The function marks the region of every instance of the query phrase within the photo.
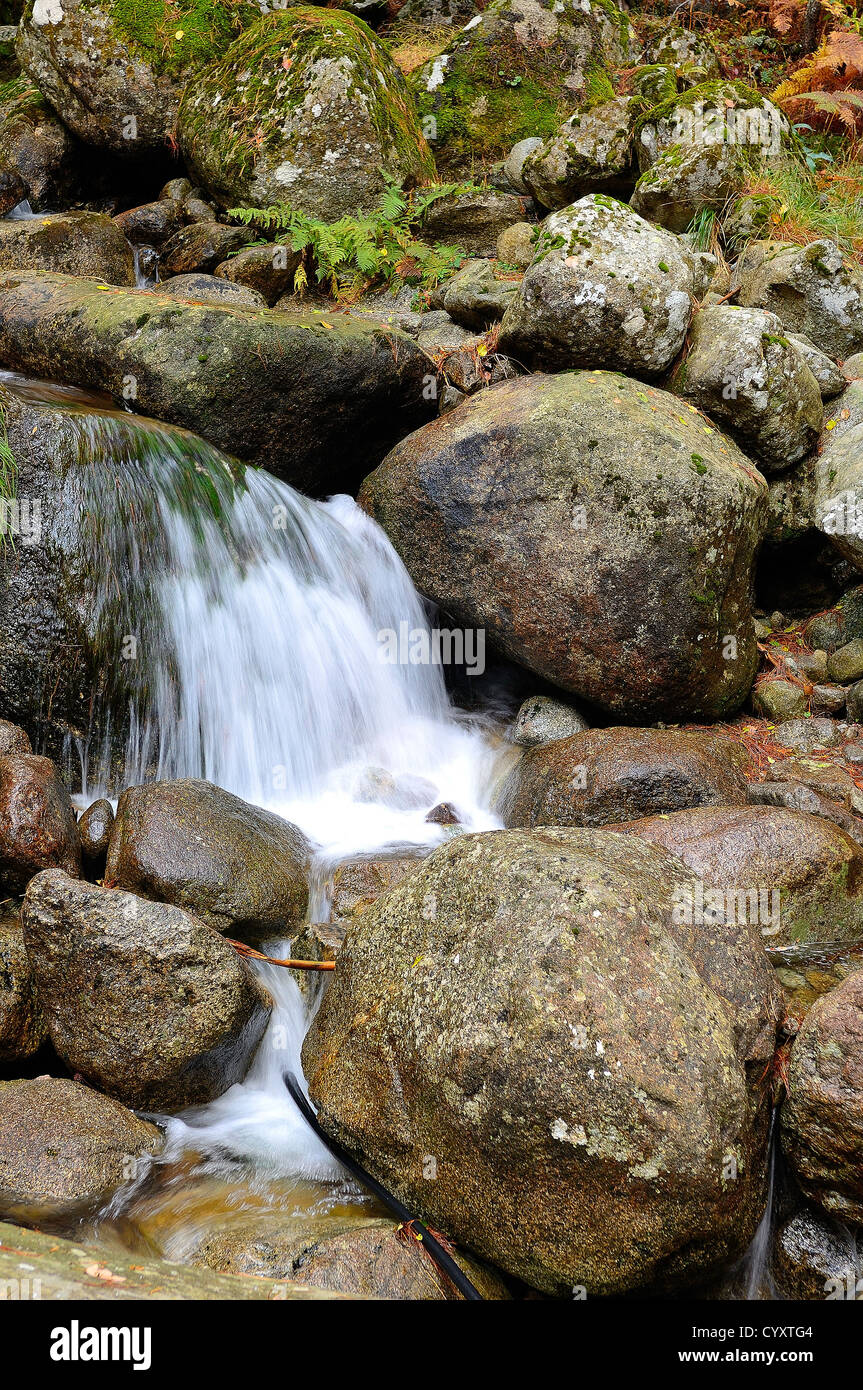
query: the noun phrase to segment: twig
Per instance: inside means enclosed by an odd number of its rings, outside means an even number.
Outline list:
[[[292,959],[279,959],[271,957],[259,952],[246,944],[229,938],[225,938],[228,944],[232,945],[240,955],[287,968],[324,971],[330,971],[335,969],[335,961],[315,961]]]

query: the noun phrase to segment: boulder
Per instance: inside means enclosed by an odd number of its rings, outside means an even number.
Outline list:
[[[530,697],[521,704],[508,736],[514,744],[527,748],[542,745],[580,733],[588,728],[588,723],[582,714],[571,706],[547,696],[539,695]]]
[[[536,229],[530,222],[517,222],[503,231],[498,238],[496,256],[500,263],[514,266],[518,269],[525,269],[534,258],[534,241]]]
[[[330,887],[331,904],[330,915],[334,923],[352,925],[386,892],[418,869],[422,862],[422,857],[417,855],[399,855],[383,857],[365,856],[344,862],[334,870]]]
[[[828,658],[828,673],[832,679],[844,684],[849,684],[863,678],[863,638],[855,638],[835,649]]]
[[[367,1299],[442,1301],[461,1298],[417,1240],[389,1219],[371,1218],[357,1220],[334,1216],[300,1221],[277,1213],[267,1217],[244,1218],[207,1235],[191,1255],[191,1262],[228,1274],[251,1275],[302,1281],[305,1285]],[[509,1297],[500,1279],[473,1259],[457,1251],[456,1260],[486,1300],[503,1299]]]
[[[303,1064],[322,1125],[428,1221],[500,1268],[549,1294],[601,1296],[643,1289],[686,1289],[745,1250],[764,1207],[768,1099],[757,1079],[772,1056],[778,997],[762,947],[744,928],[718,934],[674,922],[670,887],[690,872],[654,847],[603,831],[548,829],[464,835],[434,852],[419,871],[378,901],[348,935],[335,973],[303,1047]],[[429,1155],[436,1159],[435,1181],[423,1176]]]
[[[161,198],[156,201],[135,207],[115,216],[112,220],[130,243],[137,245],[144,244],[159,248],[179,232],[183,224],[183,205],[178,199]]]
[[[545,143],[540,137],[532,136],[520,140],[516,142],[502,164],[502,170],[503,176],[508,183],[517,193],[530,196],[530,190],[524,180],[524,166],[529,155]]]
[[[26,198],[28,190],[27,186],[16,169],[4,162],[0,162],[0,218],[4,218],[14,207]]]
[[[766,484],[733,444],[710,427],[696,411],[663,392],[613,374],[579,372],[520,378],[497,385],[402,441],[363,485],[361,501],[386,531],[418,587],[464,626],[483,628],[497,649],[538,675],[626,720],[710,718],[738,707],[750,690],[758,659],[749,606],[750,577],[766,514]]]
[[[203,273],[178,274],[160,282],[158,292],[187,302],[200,303],[213,303],[264,309],[268,307],[265,299],[256,291],[247,286],[236,284],[226,279]]]
[[[627,17],[613,4],[594,0],[494,0],[456,34],[447,48],[412,75],[412,83],[425,130],[430,130],[439,169],[469,168],[475,160],[503,159],[515,144],[531,137],[551,137],[577,101],[598,91],[613,95],[605,67],[625,62],[634,51],[634,41]]]
[[[852,258],[845,256],[832,241],[822,239],[804,247],[792,244],[761,242],[755,244],[737,277],[737,301],[740,305],[764,308],[776,314],[787,330],[803,334],[832,359],[844,359],[863,348],[863,273]]]
[[[650,167],[662,152],[674,146],[704,149],[711,146],[732,146],[745,152],[752,163],[777,156],[789,146],[790,123],[772,102],[741,82],[722,79],[697,82],[682,93],[676,90],[676,80],[667,85],[670,89],[655,102],[651,102],[636,126],[636,149],[639,166],[642,172]]]
[[[44,0],[27,0],[17,40],[17,55],[23,68],[72,131],[89,145],[132,159],[163,150],[169,133],[173,132],[185,74],[225,49],[243,25],[261,17],[259,0],[233,0],[230,5],[198,3],[194,0],[148,0],[146,5],[118,0],[64,0],[49,4]]]
[[[498,795],[498,810],[509,827],[557,825],[598,826],[699,806],[739,806],[746,802],[745,757],[740,746],[725,737],[697,731],[624,728],[590,730],[527,749],[505,780]]]
[[[129,787],[119,799],[110,837],[105,878],[114,887],[129,889],[148,898],[178,905],[219,931],[249,931],[282,936],[303,917],[309,900],[305,869],[310,849],[301,831],[280,817],[250,804],[211,783],[193,778]]]
[[[24,943],[23,933],[17,912],[0,914],[0,1066],[23,1063],[36,1054],[46,1039],[47,1032],[41,1010],[37,1001],[34,978]]]
[[[590,193],[626,194],[631,191],[634,180],[632,145],[632,103],[629,97],[613,97],[594,106],[577,110],[565,121],[556,134],[529,152],[522,166],[521,180],[540,204],[550,209],[561,209]]]
[[[858,970],[816,1002],[807,1015],[794,1042],[788,1069],[787,1096],[782,1109],[782,1147],[806,1199],[844,1222],[863,1223],[863,996],[863,971]]]
[[[844,831],[822,818],[794,810],[764,806],[731,806],[702,805],[668,814],[654,815],[613,827],[623,833],[634,834],[682,860],[698,878],[707,896],[721,892],[723,900],[714,899],[719,917],[740,914],[759,930],[766,946],[774,950],[808,943],[863,942],[863,851]]]
[[[818,382],[823,400],[833,399],[844,391],[847,385],[847,378],[832,359],[824,353],[804,334],[786,333],[787,340],[797,349]]]
[[[214,221],[201,221],[182,228],[169,239],[163,248],[160,260],[160,275],[165,279],[195,272],[210,273],[232,253],[245,247],[254,235],[247,228],[230,226]]]
[[[247,247],[216,266],[214,274],[225,281],[254,290],[271,306],[284,295],[293,292],[294,277],[302,259],[302,253],[293,250],[290,244],[275,244]]]
[[[534,259],[525,273],[517,298],[505,314],[499,342],[502,350],[537,365],[556,367],[608,367],[653,377],[668,369],[682,348],[692,312],[692,297],[705,291],[713,259],[693,250],[668,232],[649,223],[625,205],[602,195],[590,195],[545,219],[538,235]]]
[[[19,726],[4,720],[0,720],[0,757],[5,757],[9,755],[28,754],[32,752],[31,743],[26,731]]]
[[[16,1209],[46,1207],[55,1212],[105,1201],[121,1185],[141,1175],[145,1165],[163,1149],[161,1131],[114,1100],[72,1080],[46,1076],[28,1080],[0,1082],[0,1211],[13,1215]]]
[[[473,256],[484,257],[495,257],[499,237],[509,227],[523,220],[525,204],[522,198],[490,188],[479,192],[457,193],[433,201],[422,217],[421,230],[423,238],[440,244],[453,245]]]
[[[755,712],[775,723],[802,717],[808,713],[808,702],[806,694],[801,684],[780,678],[769,678],[758,683],[753,692],[752,702]]]
[[[25,941],[52,1045],[69,1067],[109,1095],[135,1108],[170,1112],[214,1099],[243,1078],[264,1032],[273,1002],[245,963],[217,932],[177,906],[148,902],[136,895],[78,882],[57,869],[38,875],[29,886],[22,910]]]
[[[81,147],[63,123],[43,99],[38,89],[25,78],[18,78],[4,85],[0,94],[0,157],[6,165],[16,171],[28,189],[26,196],[33,210],[37,212],[62,206],[79,193],[84,162]]]
[[[491,260],[472,258],[463,263],[459,270],[434,291],[431,302],[441,307],[457,323],[482,332],[492,324],[503,318],[508,308],[516,299],[518,288],[516,281],[498,278]]]
[[[859,571],[863,570],[863,421],[843,430],[831,430],[819,452],[814,464],[814,518],[816,526],[828,538],[837,551]],[[841,396],[834,409],[845,399]]]
[[[0,362],[29,374],[110,392],[145,413],[198,432],[215,445],[286,479],[299,489],[317,496],[355,488],[364,467],[375,464],[398,437],[434,414],[436,406],[427,389],[433,364],[408,336],[347,315],[323,316],[308,312],[270,312],[211,304],[187,304],[157,292],[132,291],[108,295],[85,279],[32,272],[1,272]],[[128,402],[129,381],[135,382],[136,398]]]
[[[292,1282],[224,1276],[200,1269],[192,1269],[145,1253],[109,1250],[104,1243],[90,1245],[0,1222],[0,1286],[19,1290],[20,1299],[31,1297],[69,1302],[158,1300],[165,1301],[337,1300],[340,1296]]]
[[[69,211],[32,219],[0,220],[0,271],[20,270],[57,271],[69,275],[96,278],[112,285],[135,286],[134,256],[132,248],[119,228],[104,214],[85,211]]]
[[[78,830],[84,856],[90,859],[105,859],[115,818],[113,804],[107,799],[97,799],[85,811],[78,822]]]
[[[776,316],[763,310],[716,305],[703,307],[694,316],[690,330],[688,355],[674,376],[674,388],[729,430],[738,443],[758,462],[764,473],[783,471],[809,454],[819,438],[823,417],[822,398],[818,383],[799,350],[783,335],[782,325]]]
[[[663,27],[658,36],[650,41],[644,57],[648,63],[668,65],[677,70],[695,67],[703,70],[709,80],[720,77],[720,65],[715,49],[706,35],[694,32],[680,25],[671,24]]]
[[[81,852],[74,810],[67,790],[50,759],[29,754],[12,754],[0,759],[0,883],[5,889],[22,890],[34,875],[49,867],[59,867],[75,877],[79,873]]]
[[[745,153],[740,147],[721,144],[709,145],[684,144],[671,146],[660,152],[647,170],[638,179],[631,200],[631,207],[643,217],[676,233],[685,233],[702,210],[721,212],[734,192],[742,186],[749,167]]]
[[[773,1276],[783,1299],[812,1301],[854,1299],[858,1294],[858,1259],[855,1238],[850,1230],[828,1220],[813,1208],[803,1207],[785,1220],[777,1232],[774,1240],[771,1263]]]
[[[434,162],[418,122],[415,107],[404,78],[387,51],[364,22],[342,10],[305,6],[266,14],[186,88],[179,114],[179,141],[193,174],[219,205],[264,207],[283,202],[329,223],[377,204],[390,179],[400,184],[428,180],[434,175]]]

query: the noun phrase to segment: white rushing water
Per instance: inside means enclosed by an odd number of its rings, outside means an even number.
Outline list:
[[[92,535],[99,639],[131,716],[124,784],[153,778],[203,777],[298,824],[314,844],[312,920],[320,920],[328,905],[321,885],[337,862],[358,852],[441,843],[448,832],[425,818],[439,801],[452,802],[464,827],[481,830],[499,825],[487,808],[496,755],[483,725],[458,715],[449,702],[440,665],[414,663],[404,646],[393,662],[386,634],[429,630],[429,614],[384,533],[345,495],[317,504],[264,472],[248,469],[240,476],[231,462],[194,436],[127,417],[86,413],[79,418],[85,467],[76,475]],[[334,1173],[334,1165],[299,1117],[283,1086],[288,1069],[301,1077],[299,1050],[309,1017],[301,993],[288,971],[259,966],[278,1007],[247,1079],[202,1111],[170,1122],[171,1150],[188,1143],[199,1152],[247,1157],[278,1171],[314,1178]],[[100,758],[87,749],[83,768],[108,767],[107,738]],[[268,954],[288,955],[287,943],[271,943]]]

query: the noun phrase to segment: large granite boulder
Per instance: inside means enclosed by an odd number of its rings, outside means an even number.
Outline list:
[[[75,814],[68,792],[51,760],[31,754],[12,754],[0,759],[0,886],[21,891],[35,874],[48,867],[59,867],[75,877],[79,873],[81,852]]]
[[[99,279],[111,285],[135,286],[135,268],[132,248],[120,229],[104,214],[86,211],[69,211],[32,219],[0,220],[0,270],[29,270],[57,272]]]
[[[748,248],[736,273],[737,302],[741,305],[760,307],[775,313],[787,330],[804,334],[833,359],[844,359],[863,349],[863,273],[853,258],[842,253],[833,242],[823,239],[804,247],[794,244],[757,242]]]

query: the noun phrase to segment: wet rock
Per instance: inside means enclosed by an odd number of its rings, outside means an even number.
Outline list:
[[[32,751],[30,740],[25,730],[17,725],[4,720],[0,720],[0,757],[5,757],[9,755],[28,754]]]
[[[183,204],[188,197],[192,195],[193,191],[192,185],[189,179],[184,177],[180,177],[168,181],[160,190],[159,198],[173,200]]]
[[[749,692],[758,657],[749,609],[749,576],[766,514],[766,485],[737,449],[673,396],[610,373],[569,373],[519,378],[496,386],[400,442],[362,487],[361,502],[384,528],[420,589],[463,626],[485,629],[489,643],[544,679],[629,720],[713,716],[737,707]],[[726,660],[717,633],[735,635],[737,659]]]
[[[648,169],[639,178],[631,199],[631,207],[643,217],[676,233],[685,233],[701,209],[720,212],[736,190],[743,185],[749,165],[744,150],[737,146],[723,144],[711,145],[695,145],[681,144],[660,151]]]
[[[445,310],[455,322],[481,331],[502,318],[517,296],[518,286],[515,281],[498,279],[493,264],[487,259],[470,259],[456,273],[439,287],[432,297],[432,302]]]
[[[423,394],[433,365],[412,340],[394,330],[343,315],[325,318],[297,310],[281,313],[184,303],[165,295],[129,291],[108,296],[89,281],[34,272],[0,272],[3,313],[0,322],[0,356],[7,365],[41,377],[55,377],[59,360],[67,383],[109,391],[121,400],[130,375],[137,383],[136,408],[143,413],[195,431],[219,447],[290,481],[297,488],[314,496],[355,489],[364,469],[377,463],[397,437],[434,415],[437,403]],[[32,419],[26,442],[17,440],[18,456],[33,453]]]
[[[823,400],[832,399],[844,391],[847,384],[846,378],[833,360],[819,349],[803,334],[788,333],[786,335],[790,343],[798,350],[818,382]]]
[[[473,331],[456,323],[445,310],[433,310],[422,315],[417,341],[420,346],[431,354],[444,350],[457,350],[466,347],[470,350],[482,342],[482,336]]]
[[[422,855],[409,855],[378,857],[364,856],[345,862],[336,869],[332,879],[331,918],[333,922],[352,925],[376,902],[379,897],[418,869],[422,862]]]
[[[222,51],[243,25],[261,17],[257,0],[240,0],[228,7],[214,5],[209,13],[185,0],[179,6],[156,0],[144,11],[116,0],[66,0],[52,5],[40,0],[28,0],[15,48],[21,65],[71,130],[89,145],[133,159],[149,151],[161,151],[174,127],[185,72],[199,67],[202,53]]]
[[[499,795],[499,809],[509,827],[556,825],[598,826],[703,805],[739,806],[747,800],[742,750],[729,740],[716,735],[677,730],[616,728],[591,730],[527,750],[506,779]]]
[[[295,274],[302,260],[302,253],[293,250],[289,245],[271,244],[266,246],[246,247],[231,258],[217,265],[214,273],[218,277],[234,284],[248,287],[263,297],[268,305],[272,305],[284,295],[292,292]]]
[[[217,220],[217,209],[214,204],[205,201],[201,198],[190,196],[183,202],[183,214],[187,223],[209,223]]]
[[[161,1151],[164,1142],[158,1127],[143,1120],[117,1102],[77,1082],[45,1076],[31,1080],[0,1082],[0,1209],[11,1214],[18,1208],[41,1206],[60,1211],[105,1200],[113,1191],[139,1174],[148,1160]]]
[[[783,1298],[790,1300],[820,1301],[827,1298],[842,1299],[855,1297],[859,1274],[857,1259],[856,1241],[849,1230],[824,1219],[823,1215],[810,1208],[802,1208],[785,1220],[776,1235],[773,1247],[772,1272]]]
[[[854,638],[832,652],[828,660],[828,673],[836,681],[847,684],[860,680],[863,676],[863,638]]]
[[[823,411],[819,385],[800,353],[784,336],[779,318],[764,311],[719,305],[702,308],[694,317],[690,330],[690,350],[674,378],[675,389],[729,429],[732,435],[766,472],[782,471],[808,454],[817,442],[822,425]]]
[[[528,153],[522,167],[522,181],[540,204],[549,209],[561,209],[590,193],[623,195],[630,191],[635,179],[632,146],[632,103],[629,97],[615,97],[610,100],[574,112],[555,134]]]
[[[109,1095],[135,1108],[171,1112],[216,1098],[244,1076],[264,1032],[273,1002],[245,963],[218,933],[176,906],[149,902],[136,895],[77,882],[60,871],[46,871],[30,883],[21,913],[25,939],[52,1045],[69,1067]]]
[[[292,1282],[223,1276],[134,1252],[108,1251],[104,1244],[90,1245],[0,1222],[0,1283],[20,1290],[22,1299],[31,1296],[63,1301],[144,1300],[246,1301],[253,1300],[336,1300],[340,1296]]]
[[[303,1063],[322,1124],[432,1224],[513,1275],[548,1293],[568,1294],[578,1284],[591,1296],[644,1288],[684,1288],[745,1248],[763,1207],[767,1106],[755,1080],[772,1054],[777,1009],[775,990],[761,946],[742,929],[720,938],[673,922],[670,883],[689,871],[653,847],[602,832],[545,829],[540,832],[506,831],[460,837],[434,853],[418,872],[379,901],[347,937],[338,966],[303,1048]],[[423,1155],[436,1157],[436,1181],[423,1178]]]
[[[254,806],[212,784],[198,779],[182,779],[128,788],[120,797],[108,850],[106,882],[156,900],[176,904],[220,931],[257,931],[279,936],[303,917],[309,899],[304,870],[310,847],[301,832],[283,818]]]
[[[24,943],[23,933],[17,913],[5,913],[0,918],[0,1065],[23,1062],[37,1053],[47,1037],[47,1031],[36,996],[34,979]]]
[[[73,211],[29,219],[0,221],[0,271],[19,270],[56,271],[66,274],[94,277],[115,285],[133,286],[135,282],[133,251],[125,237],[108,216],[86,211]]]
[[[580,4],[575,0],[495,0],[455,35],[448,48],[413,74],[411,80],[421,118],[436,121],[435,154],[439,169],[467,169],[474,162],[505,158],[514,145],[532,137],[551,135],[574,104],[585,95],[591,80],[612,92],[604,67],[625,62],[635,48],[627,17],[612,4]],[[508,159],[506,172],[517,192],[523,191],[510,172]],[[490,100],[489,73],[498,74]]]
[[[405,80],[384,46],[362,21],[340,10],[308,6],[265,15],[186,88],[179,115],[179,140],[190,169],[220,206],[266,206],[288,200],[294,208],[327,221],[374,207],[385,189],[387,176],[399,183],[426,180],[434,173],[434,161],[420,128]],[[290,64],[282,63],[287,50],[291,53]]]
[[[113,806],[109,800],[99,798],[87,808],[78,822],[78,830],[84,855],[91,859],[101,859],[106,855],[115,818]]]
[[[525,269],[533,259],[535,249],[534,244],[536,229],[530,222],[518,222],[502,231],[497,241],[496,254],[498,261],[506,265],[512,265],[519,269]]]
[[[817,684],[812,687],[811,703],[813,713],[836,716],[840,715],[844,712],[846,704],[846,692],[842,686],[829,684]]]
[[[788,1095],[782,1109],[782,1137],[784,1150],[805,1198],[839,1219],[859,1224],[863,1219],[863,984],[863,971],[858,970],[812,1005],[795,1040],[788,1069]]]
[[[530,136],[516,142],[503,163],[503,172],[506,178],[517,193],[530,196],[531,192],[524,180],[523,174],[525,163],[530,154],[543,144],[543,140],[536,136]]]
[[[7,889],[20,890],[42,869],[56,866],[77,877],[80,867],[80,847],[74,810],[68,792],[62,782],[55,766],[49,759],[29,754],[12,754],[0,759],[0,882]]]
[[[278,1214],[239,1221],[205,1238],[191,1259],[226,1274],[262,1275],[291,1281],[297,1279],[310,1286],[369,1299],[442,1301],[461,1297],[442,1275],[418,1243],[388,1219],[361,1220],[329,1217],[300,1222]],[[509,1297],[501,1280],[471,1257],[456,1253],[457,1262],[486,1299],[500,1299]]]
[[[759,242],[747,251],[749,258],[739,273],[737,300],[741,305],[765,308],[777,315],[787,330],[804,334],[832,359],[843,359],[863,348],[863,275],[852,260],[844,256],[833,242],[824,239],[803,247],[781,243]]]
[[[184,227],[168,240],[163,249],[159,268],[165,279],[194,272],[210,273],[234,251],[244,247],[254,236],[246,227],[231,227],[215,221],[204,221]]]
[[[247,286],[235,284],[229,280],[198,272],[176,275],[162,281],[159,286],[159,292],[184,301],[246,306],[263,309],[267,307],[266,300],[256,291]]]
[[[495,255],[498,239],[505,230],[524,219],[524,200],[515,195],[488,189],[477,193],[454,194],[434,201],[423,216],[421,225],[423,238],[434,242],[456,246],[473,256],[486,257]]]
[[[0,217],[5,217],[8,212],[19,203],[27,197],[28,187],[16,169],[0,162]]]
[[[771,721],[782,722],[802,717],[808,710],[807,697],[801,685],[778,678],[765,680],[759,683],[753,693],[753,707],[755,711]]]
[[[571,736],[587,729],[588,724],[584,717],[573,707],[547,696],[539,695],[530,697],[522,703],[511,728],[510,738],[513,743],[523,747],[533,747]]]
[[[427,823],[443,825],[457,825],[461,823],[460,818],[454,806],[448,802],[439,803],[428,812],[425,818]]]
[[[160,247],[180,230],[182,223],[182,204],[177,200],[163,197],[156,201],[133,208],[114,217],[114,223],[131,243]]]
[[[500,339],[501,350],[539,365],[558,367],[605,367],[656,376],[668,368],[682,347],[691,316],[692,297],[706,290],[712,259],[694,251],[667,232],[648,223],[625,205],[600,195],[590,195],[545,219],[538,234],[535,258],[526,271],[517,298],[504,317]]]
[[[705,913],[715,908],[719,920],[734,919],[750,922],[770,949],[815,942],[863,941],[863,850],[839,828],[818,817],[797,811],[763,806],[700,806],[660,816],[652,816],[613,828],[659,846],[688,866],[704,887],[705,898],[697,900]],[[722,894],[721,901],[709,895]]]
[[[863,846],[863,828],[860,817],[846,809],[839,801],[803,781],[796,780],[789,768],[783,780],[750,783],[748,788],[749,800],[752,804],[781,806],[819,816],[839,826],[857,844]]]
[[[27,197],[34,212],[63,206],[80,192],[83,161],[81,148],[70,132],[48,105],[32,82],[22,76],[4,87],[0,96],[0,160],[16,171],[28,188]]]
[[[777,725],[773,736],[777,743],[803,753],[834,746],[841,742],[841,735],[834,719],[813,717],[787,720]]]

